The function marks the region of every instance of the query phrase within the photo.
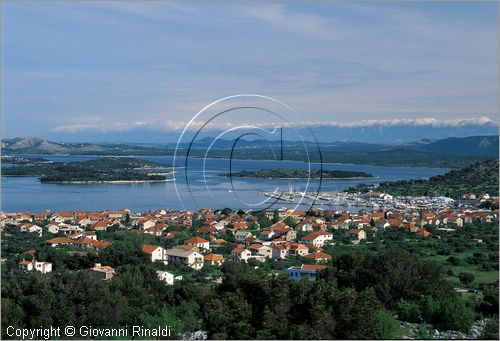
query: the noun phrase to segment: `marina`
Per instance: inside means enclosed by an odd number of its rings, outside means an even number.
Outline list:
[[[458,204],[456,201],[447,197],[434,197],[420,196],[416,197],[410,196],[400,196],[394,197],[388,194],[375,192],[364,193],[334,192],[321,192],[317,193],[307,192],[297,192],[289,191],[287,192],[263,192],[262,195],[290,203],[314,204],[314,206],[335,206],[359,208],[382,209],[410,209],[435,210],[454,207]]]

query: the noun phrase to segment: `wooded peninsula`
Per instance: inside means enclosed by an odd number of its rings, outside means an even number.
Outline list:
[[[168,181],[167,175],[172,171],[164,169],[168,167],[151,162],[133,158],[121,157],[107,157],[81,162],[62,163],[56,162],[51,163],[35,161],[33,165],[5,167],[2,167],[2,176],[39,176],[41,182],[74,183],[86,183],[107,182],[114,183],[137,182],[149,182]]]

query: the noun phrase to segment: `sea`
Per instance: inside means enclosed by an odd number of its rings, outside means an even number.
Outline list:
[[[140,159],[158,163],[165,166],[175,165],[173,177],[175,181],[168,182],[113,184],[109,183],[87,184],[69,184],[41,183],[37,177],[1,177],[1,210],[6,212],[21,211],[40,212],[46,210],[86,210],[95,211],[127,208],[135,212],[160,209],[197,210],[203,208],[218,209],[228,207],[234,209],[253,210],[291,208],[304,210],[320,204],[306,196],[293,202],[277,200],[264,193],[305,193],[334,192],[341,191],[360,183],[375,184],[386,181],[417,179],[427,179],[432,176],[446,173],[450,169],[444,168],[406,167],[388,167],[365,165],[326,163],[321,164],[296,161],[182,158],[175,158],[171,156],[133,156]],[[220,175],[243,170],[274,169],[278,168],[318,169],[360,171],[372,174],[376,178],[362,179],[281,179],[237,178]],[[16,155],[22,157],[41,157],[56,162],[79,162],[94,159],[103,156],[71,155]],[[321,203],[321,209],[344,210],[341,206]]]

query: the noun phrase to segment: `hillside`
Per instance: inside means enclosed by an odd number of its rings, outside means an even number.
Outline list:
[[[473,136],[461,138],[456,138],[456,137],[433,141],[427,141],[425,140],[420,143],[415,144],[409,147],[412,149],[438,154],[474,156],[479,156],[498,157],[499,149],[499,135],[494,136]]]
[[[365,192],[371,189],[388,193],[392,195],[410,195],[417,196],[421,195],[428,196],[445,196],[457,199],[461,198],[464,193],[473,193],[477,195],[485,193],[495,196],[499,196],[499,164],[498,160],[489,160],[482,162],[478,162],[458,170],[453,170],[445,174],[432,177],[428,180],[419,180],[384,182],[375,188],[364,185],[359,185],[356,187],[349,189],[349,191],[360,191]]]
[[[441,140],[423,140],[418,142],[399,145],[390,145],[350,142],[320,143],[321,157],[319,157],[317,145],[311,142],[305,142],[310,157],[312,162],[345,163],[399,167],[435,167],[460,168],[475,162],[494,158],[498,158],[498,136],[474,136],[465,138],[452,138]],[[126,144],[117,144],[103,143],[99,144],[83,143],[57,143],[36,138],[29,138],[2,139],[2,155],[9,156],[28,154],[107,155],[121,156],[140,155],[154,155],[158,156],[175,155],[175,144],[162,145]],[[281,149],[281,142],[257,140],[253,141],[239,140],[238,145],[233,154],[233,158],[260,160],[274,160],[277,156],[276,152]],[[303,161],[307,158],[303,143],[296,141],[283,141],[283,159]],[[206,150],[213,138],[197,140],[191,145],[182,144],[177,152],[180,157],[187,154],[188,145],[190,148],[189,157],[205,157]],[[215,158],[226,158],[230,157],[235,140],[219,140],[209,152],[208,157]]]
[[[7,167],[2,167],[2,176],[39,176],[41,182],[109,182],[146,181],[163,181],[168,179],[162,174],[158,174],[158,170],[165,167],[154,163],[133,158],[111,157],[107,157],[83,162],[73,162],[65,164],[61,163],[39,163],[35,162],[34,165]],[[156,173],[152,174],[153,169]]]

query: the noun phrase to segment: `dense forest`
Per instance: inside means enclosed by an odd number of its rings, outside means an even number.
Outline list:
[[[426,180],[411,180],[405,181],[383,182],[375,188],[364,184],[359,185],[348,190],[351,192],[366,192],[373,189],[395,195],[422,196],[444,196],[459,199],[466,193],[472,193],[479,195],[486,193],[495,196],[499,196],[499,164],[498,160],[488,160],[483,162],[478,162],[458,170],[453,170],[443,175],[434,176]]]
[[[133,181],[160,181],[168,179],[164,175],[160,174],[150,174],[152,170],[165,167],[155,163],[132,158],[120,157],[105,157],[82,162],[59,163],[55,162],[51,163],[34,161],[34,165],[2,167],[2,175],[7,176],[40,176],[40,182],[64,182]]]
[[[249,170],[245,170],[237,172],[218,174],[222,176],[245,178],[259,178],[280,179],[303,178],[314,178],[335,179],[345,179],[368,178],[372,178],[375,176],[366,172],[358,171],[332,170],[302,169],[280,168],[282,169],[271,169]]]

